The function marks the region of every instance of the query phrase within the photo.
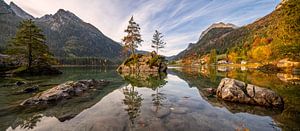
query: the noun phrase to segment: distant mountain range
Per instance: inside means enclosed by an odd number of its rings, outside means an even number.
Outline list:
[[[121,44],[114,41],[105,35],[99,30],[91,24],[85,22],[71,12],[61,9],[57,11],[54,15],[46,15],[40,18],[35,18],[31,15],[23,10],[12,2],[8,5],[2,0],[0,0],[0,52],[4,50],[7,45],[8,41],[15,35],[18,25],[20,21],[26,19],[30,19],[34,20],[37,25],[41,28],[46,36],[47,40],[47,44],[52,52],[55,56],[60,58],[69,57],[96,57],[106,59],[113,61],[119,61],[123,58],[121,54],[122,47]]]
[[[239,28],[232,24],[218,23],[212,25],[202,33],[199,39],[196,43],[191,43],[188,47],[173,58],[174,60],[183,59],[195,59],[199,58],[199,56],[207,54],[213,49],[217,50],[218,54],[221,54],[233,52],[238,57],[242,59],[255,60],[254,56],[259,58],[259,54],[265,57],[261,51],[270,51],[272,55],[265,59],[270,59],[274,60],[288,57],[296,60],[300,60],[300,45],[299,41],[300,35],[300,28],[299,24],[300,14],[299,16],[300,8],[300,0],[283,0],[276,8],[274,11],[250,24],[240,27]]]

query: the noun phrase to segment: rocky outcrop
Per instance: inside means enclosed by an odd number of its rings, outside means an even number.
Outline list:
[[[127,59],[118,67],[117,71],[121,73],[124,72],[166,72],[167,68],[167,66],[165,62],[165,58],[162,56],[158,55],[154,52],[151,52],[151,53],[143,55],[141,54],[136,54],[131,56]]]
[[[284,105],[283,99],[277,94],[273,91],[269,89],[263,88],[253,85],[249,84],[245,84],[244,82],[233,79],[227,78],[223,78],[220,83],[217,89],[216,93],[218,97],[226,101],[242,103],[249,104],[264,106],[271,107],[275,107],[282,108]]]
[[[59,85],[45,91],[37,95],[22,102],[20,105],[24,106],[31,105],[38,105],[49,104],[57,102],[62,100],[69,99],[75,96],[77,96],[88,90],[97,88],[100,89],[102,88],[110,82],[102,80],[97,80],[91,79],[93,80],[82,80],[74,82],[75,81],[69,81],[65,83]]]

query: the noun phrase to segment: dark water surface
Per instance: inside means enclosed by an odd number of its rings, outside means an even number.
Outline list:
[[[274,130],[300,130],[300,95],[299,76],[286,74],[266,74],[257,71],[245,69],[233,69],[220,67],[208,69],[204,68],[187,68],[169,69],[167,74],[124,74],[120,75],[115,72],[115,68],[93,67],[66,67],[61,69],[65,74],[56,76],[0,78],[0,130],[65,130],[69,131],[80,130],[110,130],[114,131],[131,130],[168,130],[172,131],[176,130],[180,131],[209,130]],[[229,77],[237,79],[263,87],[269,88],[283,96],[285,103],[285,110],[280,110],[225,102],[207,94],[204,89],[209,87],[216,88],[223,77]],[[17,106],[24,100],[36,94],[15,94],[24,88],[38,85],[41,92],[54,86],[61,83],[72,80],[80,80],[83,79],[104,79],[112,82],[102,90],[94,90],[80,96],[47,107],[33,108],[25,108]],[[28,83],[19,87],[14,84],[17,81],[24,81]]]

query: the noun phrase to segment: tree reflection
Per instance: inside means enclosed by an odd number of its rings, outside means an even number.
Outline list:
[[[134,122],[135,118],[139,116],[140,112],[141,103],[143,99],[140,94],[136,91],[135,90],[134,86],[127,86],[123,88],[123,93],[125,97],[125,99],[123,99],[124,104],[127,105],[127,108],[124,110],[128,112],[129,118],[132,124],[134,124]]]
[[[35,114],[37,115],[33,115],[33,116],[29,118],[24,120],[22,124],[20,124],[21,128],[26,129],[33,129],[36,125],[36,124],[42,120],[40,119],[44,116],[41,114]]]
[[[154,90],[156,90],[156,93],[154,94],[152,94],[153,99],[152,100],[153,104],[155,108],[155,112],[157,112],[162,105],[163,100],[165,99],[164,94],[159,91],[160,87],[163,87],[161,86],[160,86]]]
[[[124,101],[123,99],[124,104],[128,106],[129,107],[125,109],[128,113],[130,121],[131,119],[132,124],[134,124],[134,119],[139,116],[140,112],[141,102],[143,99],[141,98],[141,94],[140,94],[134,89],[137,87],[144,87],[149,88],[156,92],[155,94],[152,94],[153,100],[152,98],[153,105],[156,107],[157,111],[162,104],[163,99],[165,99],[163,95],[164,94],[159,91],[159,88],[163,87],[167,82],[165,79],[167,75],[166,73],[157,73],[145,72],[143,73],[124,73],[120,74],[124,79],[124,80],[128,82],[132,86],[127,86],[123,88],[123,93],[125,97]]]
[[[218,67],[214,66],[210,66],[209,69],[209,73],[210,81],[214,83],[215,81],[216,83],[217,77],[217,69],[216,68]]]

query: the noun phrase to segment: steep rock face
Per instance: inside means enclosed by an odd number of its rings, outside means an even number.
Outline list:
[[[124,72],[166,72],[167,68],[167,66],[165,62],[165,58],[156,54],[157,53],[154,52],[144,55],[139,54],[133,55],[127,59],[118,67],[117,71],[121,73]]]
[[[274,107],[283,108],[284,104],[283,99],[277,94],[273,91],[268,89],[249,84],[245,84],[244,82],[233,79],[227,78],[223,78],[220,83],[217,89],[216,93],[218,97],[226,101],[242,103],[249,104],[264,106],[270,107]]]
[[[110,82],[102,80],[97,80],[91,79],[93,80],[82,80],[74,82],[75,81],[70,81],[59,85],[45,91],[37,95],[22,102],[20,105],[24,106],[33,105],[37,105],[50,104],[67,99],[69,99],[75,96],[77,96],[88,90],[93,89],[99,88],[101,89],[102,88]]]
[[[34,19],[34,17],[26,12],[15,4],[16,3],[11,2],[9,6],[10,6],[10,7],[14,12],[16,15],[24,19]]]
[[[210,26],[204,31],[201,33],[199,40],[203,38],[203,36],[207,34],[211,29],[218,28],[233,28],[234,29],[239,28],[235,25],[230,23],[226,23],[220,22],[219,23],[215,23]]]

